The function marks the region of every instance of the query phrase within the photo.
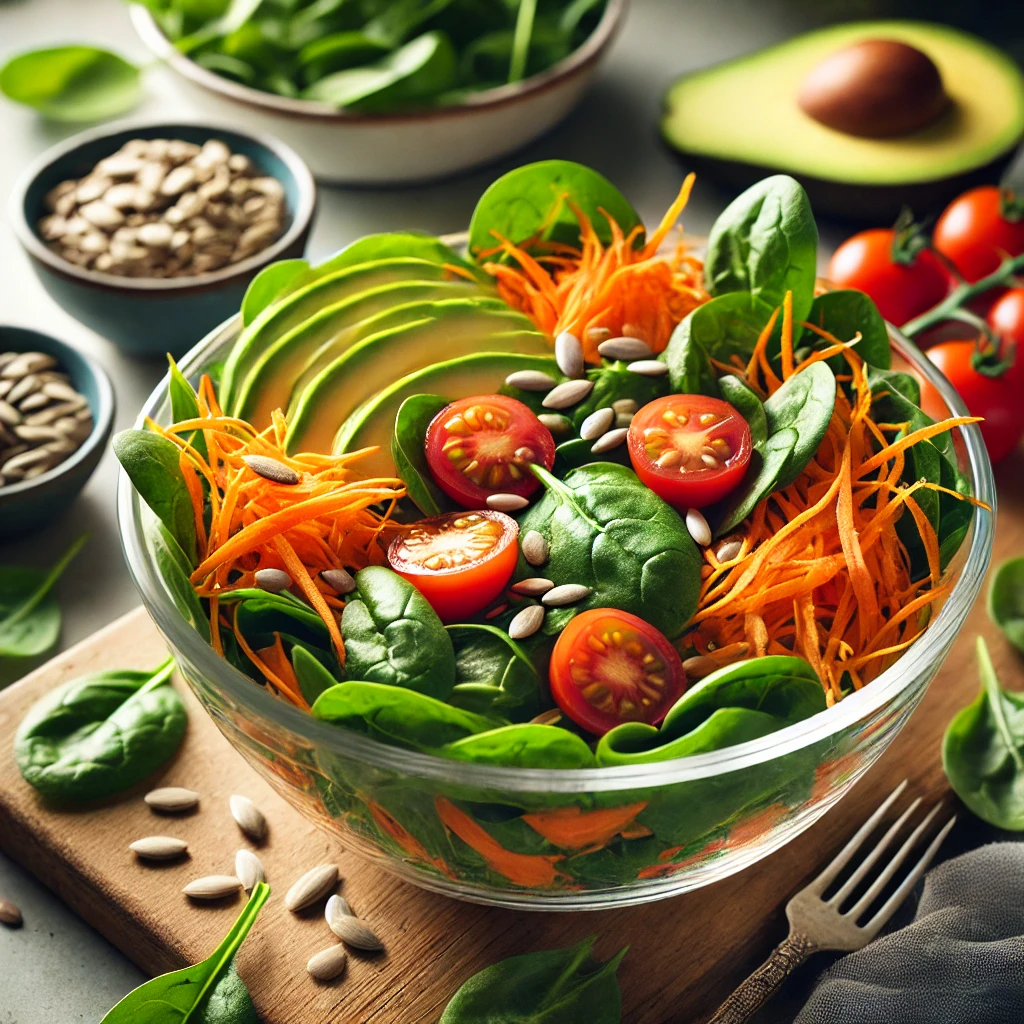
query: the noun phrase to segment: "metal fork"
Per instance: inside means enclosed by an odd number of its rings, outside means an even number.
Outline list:
[[[765,962],[738,987],[719,1008],[706,1024],[742,1024],[771,998],[790,974],[813,953],[821,951],[853,951],[862,948],[875,937],[910,893],[929,865],[957,819],[951,817],[936,835],[914,867],[876,913],[862,924],[858,922],[892,878],[938,813],[941,805],[936,805],[913,831],[867,889],[848,910],[842,909],[858,885],[862,882],[921,803],[917,798],[890,828],[836,892],[827,901],[822,897],[908,785],[904,780],[881,805],[833,860],[813,881],[790,900],[786,908],[790,929],[789,935],[772,953]]]

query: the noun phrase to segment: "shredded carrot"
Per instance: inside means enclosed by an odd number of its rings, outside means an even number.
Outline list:
[[[379,829],[391,838],[413,861],[429,865],[448,877],[455,878],[454,871],[440,858],[432,857],[423,845],[391,814],[385,808],[369,799],[365,799],[365,803]]]
[[[627,833],[633,835],[650,833],[642,826],[638,827],[634,818],[648,806],[645,801],[614,808],[601,808],[586,812],[577,806],[572,806],[544,812],[523,814],[523,821],[555,846],[577,850],[586,848],[601,849],[615,836]]]

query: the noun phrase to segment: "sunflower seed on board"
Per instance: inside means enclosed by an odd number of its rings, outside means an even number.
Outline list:
[[[543,623],[546,610],[540,605],[531,605],[520,610],[513,618],[509,624],[508,631],[510,638],[514,640],[525,639],[538,631]]]
[[[235,862],[235,874],[241,883],[246,892],[250,892],[258,882],[265,881],[265,874],[262,862],[258,856],[250,850],[243,848],[236,851]]]
[[[685,515],[685,522],[687,529],[695,543],[702,547],[708,547],[712,541],[712,534],[708,522],[701,512],[695,508],[689,508]]]
[[[173,859],[182,855],[187,851],[187,843],[183,840],[174,837],[164,836],[150,836],[136,840],[129,845],[129,849],[142,859],[163,861]]]
[[[284,898],[285,908],[294,913],[313,904],[328,894],[338,884],[339,874],[337,866],[333,864],[322,864],[311,869],[301,876],[288,890]]]
[[[558,413],[543,413],[538,416],[539,421],[554,435],[561,435],[566,434],[572,429],[572,423],[568,418]]]
[[[579,378],[583,373],[585,364],[583,347],[578,338],[570,332],[563,331],[555,338],[555,357],[558,367],[565,376],[571,378]]]
[[[267,834],[267,823],[264,815],[249,798],[241,795],[233,794],[229,800],[229,805],[232,816],[244,834],[254,841],[259,842],[265,839]]]
[[[256,474],[272,482],[284,485],[294,485],[299,483],[300,477],[297,472],[278,460],[267,456],[255,455],[242,456],[242,461]]]
[[[556,382],[554,378],[544,372],[535,370],[521,370],[508,375],[505,380],[505,384],[523,391],[546,391],[555,386]]]
[[[719,668],[718,663],[712,658],[702,655],[697,655],[686,659],[682,663],[683,668],[688,678],[695,679],[699,679],[711,674]]]
[[[11,901],[0,897],[0,922],[11,929],[20,927],[23,923],[23,917],[19,908]]]
[[[550,546],[545,537],[535,530],[530,530],[522,537],[522,550],[525,560],[532,566],[541,566],[547,562],[550,552]]]
[[[594,386],[594,382],[586,379],[580,379],[563,382],[554,387],[545,397],[542,401],[542,407],[549,409],[561,410],[576,405],[588,396]]]
[[[550,607],[560,607],[575,603],[587,597],[591,592],[591,588],[578,584],[562,584],[546,592],[541,598],[543,604]]]
[[[653,359],[646,359],[627,363],[627,370],[639,375],[649,377],[658,377],[663,376],[668,373],[668,368],[667,364]]]
[[[345,969],[347,954],[343,943],[337,943],[322,950],[310,957],[307,963],[307,972],[318,981],[329,981],[339,976]]]
[[[628,427],[615,427],[600,436],[591,447],[592,454],[600,454],[613,449],[617,447],[625,441],[628,434]]]
[[[742,541],[733,539],[722,542],[716,552],[716,557],[718,561],[723,563],[731,561],[738,557],[742,549]]]
[[[353,592],[356,588],[356,583],[353,577],[344,568],[333,569],[325,570],[320,573],[320,577],[323,581],[340,595],[346,595]]]
[[[586,417],[581,424],[579,432],[581,438],[585,440],[595,440],[607,431],[612,426],[616,415],[613,409],[608,406],[597,410]]]
[[[328,900],[325,910],[325,919],[332,932],[345,943],[354,948],[370,952],[382,951],[384,947],[377,935],[366,925],[350,913],[342,910],[339,904],[339,897],[333,896]]]
[[[552,580],[541,577],[535,577],[522,580],[510,587],[511,592],[523,596],[539,596],[544,594],[553,589],[555,585]]]
[[[346,898],[340,895],[336,895],[331,898],[335,901],[335,908],[336,912],[349,916],[355,917],[357,916],[346,899]]]
[[[291,577],[286,571],[275,568],[258,569],[254,574],[254,582],[257,587],[270,593],[277,594],[291,586],[294,582]]]
[[[598,354],[607,359],[618,360],[629,360],[648,359],[653,355],[653,351],[645,342],[638,338],[627,336],[620,336],[601,342],[598,346]]]
[[[188,883],[182,890],[185,895],[193,899],[204,900],[216,900],[235,894],[242,888],[242,883],[237,877],[224,875],[213,875],[196,879]]]
[[[488,496],[486,500],[486,504],[489,509],[504,512],[512,512],[520,510],[529,504],[528,499],[520,495],[508,493],[496,493]]]
[[[175,813],[192,809],[198,804],[200,797],[199,793],[182,787],[162,787],[146,793],[143,800],[150,808],[156,811]]]

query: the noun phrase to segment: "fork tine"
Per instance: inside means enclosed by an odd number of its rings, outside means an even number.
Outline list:
[[[806,888],[810,892],[820,896],[821,894],[851,859],[864,840],[874,829],[893,803],[908,785],[905,779],[879,807],[839,853]]]
[[[935,837],[921,858],[907,877],[874,916],[863,927],[871,939],[885,925],[910,892],[927,869],[942,843],[956,822],[956,816],[952,816]]]
[[[892,878],[902,863],[917,843],[940,809],[938,803],[926,816],[907,838],[901,847],[868,889],[846,914],[851,920],[855,921],[877,897]]]
[[[850,877],[827,903],[839,909],[888,847],[893,839],[920,805],[921,799],[917,798],[912,803],[889,829]]]

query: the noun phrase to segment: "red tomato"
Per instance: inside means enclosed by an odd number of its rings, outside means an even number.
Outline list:
[[[528,469],[528,463],[536,463],[550,470],[554,463],[555,443],[550,432],[527,406],[513,398],[499,395],[488,395],[461,399],[445,407],[430,423],[426,436],[426,455],[429,468],[440,488],[457,503],[467,508],[485,508],[488,496],[495,493],[510,493],[527,497],[538,489],[540,482]]]
[[[419,589],[444,622],[456,622],[464,620],[478,612],[500,594],[510,579],[518,558],[518,525],[514,519],[498,511],[483,510],[474,512],[446,514],[419,521],[391,543],[388,558],[392,569]]]
[[[997,377],[988,376],[975,369],[971,362],[978,347],[975,339],[957,339],[939,343],[928,350],[926,355],[942,372],[959,393],[971,415],[985,417],[979,425],[992,462],[996,462],[1008,455],[1017,445],[1024,430],[1024,363],[1019,356],[1014,364]],[[948,413],[937,391],[927,382],[922,382],[922,409],[936,420],[946,418]]]
[[[933,245],[954,264],[967,281],[974,282],[996,270],[1005,255],[1015,256],[1024,252],[1024,220],[1013,222],[1002,217],[1000,189],[994,185],[986,185],[967,191],[955,199],[944,211],[936,224],[933,235]]]
[[[720,399],[701,395],[670,395],[647,404],[635,415],[629,430],[627,442],[633,468],[642,482],[666,501],[681,508],[700,508],[720,500],[741,482],[751,457],[752,445],[749,425],[732,405]]]
[[[828,276],[837,287],[861,290],[869,295],[885,319],[899,326],[936,305],[949,291],[949,275],[934,254],[925,250],[918,253],[910,265],[893,263],[891,253],[895,232],[891,229],[870,229],[856,234],[839,246],[831,259]]]
[[[992,307],[987,316],[988,322],[997,335],[1004,341],[1015,343],[1019,350],[1024,349],[1024,288],[1014,288],[1004,293]]]
[[[638,616],[614,609],[592,609],[578,614],[561,633],[553,650],[549,671],[552,696],[562,711],[577,724],[598,736],[625,722],[642,722],[653,725],[661,721],[686,688],[686,675],[679,656],[666,637]]]

